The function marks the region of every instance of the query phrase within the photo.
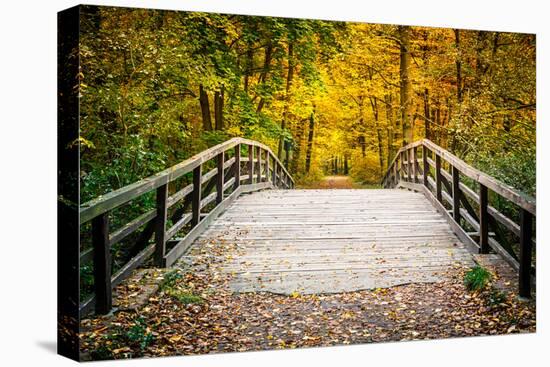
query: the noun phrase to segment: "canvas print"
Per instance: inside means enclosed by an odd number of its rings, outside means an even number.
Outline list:
[[[58,98],[59,352],[81,361],[251,351],[526,333],[536,331],[536,35],[488,30],[477,30],[97,6],[85,5],[59,12]]]

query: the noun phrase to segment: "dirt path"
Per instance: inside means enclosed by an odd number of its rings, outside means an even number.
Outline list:
[[[348,176],[325,176],[322,180],[306,186],[301,188],[314,189],[353,189],[354,185],[353,180]]]

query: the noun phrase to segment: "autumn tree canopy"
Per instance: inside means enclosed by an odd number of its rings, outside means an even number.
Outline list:
[[[304,180],[331,172],[337,167],[362,182],[378,182],[402,144],[426,137],[481,169],[530,194],[535,194],[535,35],[527,34],[373,24],[136,9],[83,7],[80,47],[81,71],[78,76],[81,94],[82,201],[123,186],[160,170],[231,137],[242,136],[260,141],[271,147],[297,178]]]

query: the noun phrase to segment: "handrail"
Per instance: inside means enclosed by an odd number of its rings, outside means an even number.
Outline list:
[[[154,254],[155,265],[161,267],[170,266],[187,250],[190,245],[223,210],[242,193],[277,187],[286,189],[295,187],[294,181],[290,174],[270,148],[262,143],[242,138],[234,138],[215,146],[156,174],[82,204],[79,211],[80,225],[91,221],[92,231],[92,248],[81,253],[80,262],[93,261],[95,293],[80,305],[81,314],[89,312],[94,305],[96,313],[108,313],[112,305],[112,289],[148,258]],[[109,215],[110,211],[156,189],[156,208],[146,212],[111,233],[109,227]],[[111,247],[133,233],[137,233],[143,227],[133,247],[138,254],[133,257],[114,274],[111,270]],[[169,196],[169,184],[186,174],[193,172],[193,182]],[[216,159],[216,168],[204,174],[202,170],[204,163]],[[176,241],[169,241],[190,223],[190,230],[183,238]],[[248,146],[248,160],[241,159],[241,146]],[[172,215],[168,218],[168,209],[183,201],[183,207],[177,207]],[[226,159],[226,152],[234,148],[234,157]],[[241,163],[247,167],[247,175],[241,175]],[[155,244],[149,244],[149,240],[154,234]],[[167,252],[168,242],[175,245]],[[168,219],[172,222],[171,228],[167,228]],[[213,203],[217,204],[207,212]],[[192,211],[185,212],[190,206]]]
[[[512,187],[473,167],[451,153],[427,139],[423,139],[407,145],[399,149],[383,177],[382,182],[383,187],[387,188],[399,186],[423,191],[437,208],[447,219],[457,234],[466,244],[482,253],[488,253],[491,248],[503,257],[519,274],[519,292],[521,297],[530,297],[532,277],[532,249],[536,242],[533,236],[532,227],[536,214],[536,199],[519,191]],[[521,220],[518,224],[488,204],[488,189],[520,208]],[[505,235],[499,225],[505,228],[507,233],[519,237],[519,257],[510,246],[504,243]],[[468,177],[479,185],[479,192],[477,193],[460,180],[460,175]],[[466,224],[475,230],[475,233],[468,232],[463,228]],[[450,173],[443,169],[442,161],[447,162]],[[468,199],[474,202],[478,208],[476,212]],[[420,161],[418,152],[420,147],[422,152]],[[452,209],[450,215],[447,206]],[[479,237],[478,242],[472,237]],[[492,231],[488,231],[491,225]]]
[[[231,139],[212,147],[158,173],[104,195],[98,197],[80,205],[80,223],[81,225],[89,221],[94,217],[117,207],[140,196],[144,193],[157,188],[180,177],[185,174],[190,172],[199,165],[213,158],[222,151],[228,150],[240,144],[258,147],[269,152],[271,156],[294,185],[295,183],[292,177],[283,165],[269,147],[261,143],[255,141],[242,138],[233,138]]]

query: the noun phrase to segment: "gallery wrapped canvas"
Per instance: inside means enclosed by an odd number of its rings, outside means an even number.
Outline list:
[[[536,250],[536,38],[534,34],[429,27],[82,5],[58,13],[58,353],[76,360],[96,360],[252,351],[534,332],[536,328],[535,288]]]

